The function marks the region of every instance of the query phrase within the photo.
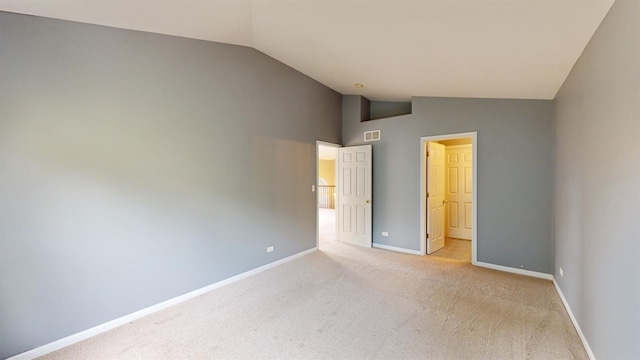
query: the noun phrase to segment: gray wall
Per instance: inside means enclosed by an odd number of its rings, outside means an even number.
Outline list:
[[[363,131],[381,129],[381,141],[373,142],[373,242],[413,250],[419,250],[420,208],[420,137],[427,136],[477,131],[478,141],[478,205],[478,239],[478,261],[546,273],[552,273],[552,229],[553,101],[438,98],[419,97],[413,98],[413,114],[360,123],[358,115],[359,96],[343,96],[343,145],[355,145],[363,143]],[[389,231],[389,237],[381,237],[381,231]]]
[[[412,102],[402,102],[380,101],[370,101],[370,112],[369,119],[373,120],[378,119],[389,117],[411,114],[412,112]]]
[[[640,219],[640,0],[617,0],[593,37],[556,97],[555,234],[555,277],[596,357],[600,359],[640,359],[640,228],[638,223]],[[560,277],[558,268],[563,267],[565,277]]]
[[[0,12],[0,295],[0,358],[14,355],[315,246],[315,200],[310,185],[315,183],[315,139],[340,143],[341,96],[291,68],[249,48]],[[275,245],[275,252],[266,254],[266,246]]]

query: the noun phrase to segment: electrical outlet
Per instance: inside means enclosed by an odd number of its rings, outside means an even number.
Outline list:
[[[389,236],[389,233],[387,232],[382,232],[382,236],[387,237]]]
[[[274,250],[274,246],[271,246],[267,247],[267,253],[273,252]]]
[[[562,278],[564,276],[564,272],[562,268],[560,266],[559,271],[559,273]]]
[[[311,187],[311,191],[314,192],[315,192],[315,185],[312,185]]]

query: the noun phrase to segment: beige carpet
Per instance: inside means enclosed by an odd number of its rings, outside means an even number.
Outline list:
[[[374,249],[359,248],[334,241],[321,246],[322,250],[303,257],[48,355],[48,359],[416,359],[587,359],[587,355],[551,282],[471,266],[467,263],[434,257],[424,257]]]

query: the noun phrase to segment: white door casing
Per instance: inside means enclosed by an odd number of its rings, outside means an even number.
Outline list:
[[[338,237],[339,241],[366,247],[372,247],[372,152],[371,145],[361,145],[363,146],[344,147],[338,149],[338,197],[337,201],[338,213]]]
[[[427,142],[427,200],[427,254],[430,254],[444,247],[445,243],[445,236],[444,232],[445,228],[445,167],[445,146],[434,142]]]
[[[428,231],[427,220],[428,211],[426,198],[427,186],[427,160],[426,153],[427,143],[431,141],[440,141],[467,138],[471,138],[472,155],[472,232],[471,246],[472,254],[472,265],[479,265],[477,256],[478,252],[478,246],[481,241],[478,237],[477,225],[478,203],[477,198],[479,192],[477,178],[479,162],[478,151],[478,132],[473,132],[455,133],[435,135],[428,135],[420,137],[420,147],[416,146],[416,151],[420,152],[418,166],[420,170],[419,194],[420,210],[419,245],[421,254],[427,254],[427,242],[426,235]]]
[[[446,157],[446,203],[447,217],[446,236],[462,239],[471,240],[472,236],[472,145],[459,145],[457,146],[447,146],[445,151]]]

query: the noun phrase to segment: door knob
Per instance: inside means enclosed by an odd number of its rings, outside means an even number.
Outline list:
[[[368,204],[371,202],[370,199],[367,199],[366,202]]]
[[[449,202],[445,200],[444,200],[443,199],[442,204],[445,204]]]

